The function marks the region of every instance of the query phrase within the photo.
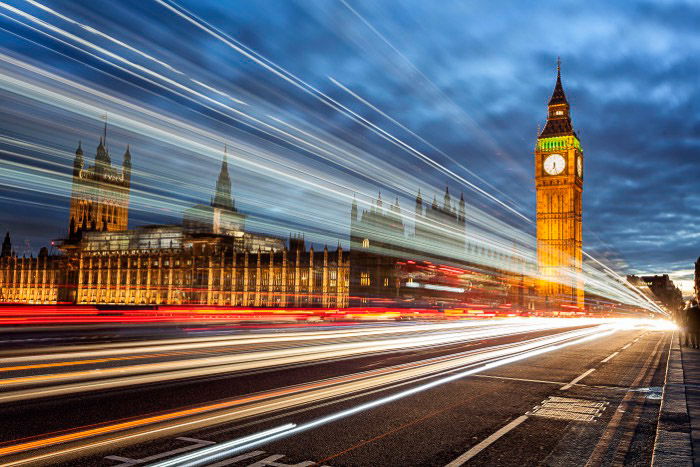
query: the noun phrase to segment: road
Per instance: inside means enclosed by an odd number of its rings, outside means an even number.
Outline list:
[[[162,329],[152,332],[124,328],[60,336],[51,331],[5,334],[0,375],[0,432],[0,462],[6,465],[171,465],[296,466],[521,465],[650,464],[671,333],[645,323],[628,320],[588,320],[531,318],[427,323],[343,323],[314,326],[245,326]]]

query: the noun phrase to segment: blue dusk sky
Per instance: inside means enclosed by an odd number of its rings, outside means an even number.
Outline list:
[[[130,144],[135,173],[130,225],[179,222],[184,207],[210,199],[226,143],[237,207],[251,215],[251,227],[282,235],[305,230],[321,243],[346,234],[352,193],[367,202],[376,191],[410,209],[418,187],[426,198],[441,197],[446,183],[457,196],[463,190],[468,204],[532,235],[535,203],[533,153],[537,129],[545,123],[546,106],[555,82],[557,56],[561,57],[562,80],[585,156],[584,211],[584,249],[614,266],[619,273],[670,273],[687,291],[693,263],[700,254],[700,59],[700,7],[693,1],[518,1],[210,0],[33,1],[11,0],[0,11],[0,230],[10,230],[17,252],[32,251],[66,233],[72,156],[80,139],[89,159],[93,157],[107,113],[109,149],[113,162],[120,166],[126,144]],[[512,209],[482,197],[477,186]],[[408,153],[403,145],[411,146],[432,163]]]

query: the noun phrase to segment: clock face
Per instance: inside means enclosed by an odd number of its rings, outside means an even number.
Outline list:
[[[560,174],[564,171],[566,163],[564,158],[559,154],[552,154],[547,156],[543,164],[545,172],[550,175],[556,175]]]
[[[579,178],[582,178],[582,159],[581,157],[577,157],[576,166],[577,174]]]

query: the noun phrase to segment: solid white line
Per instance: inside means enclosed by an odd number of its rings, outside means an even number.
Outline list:
[[[583,373],[567,384],[561,387],[560,390],[565,391],[563,390],[567,390],[584,378],[594,371],[596,369],[592,368]]]
[[[516,427],[527,419],[528,415],[522,415],[501,428],[488,437],[448,464],[444,467],[459,467],[478,454],[501,437]]]
[[[624,350],[628,348],[633,343],[629,343],[627,344],[621,348],[623,349],[621,350]]]
[[[620,353],[619,352],[618,350],[607,357],[605,359],[601,360],[601,363],[605,363],[612,359],[613,358]]]

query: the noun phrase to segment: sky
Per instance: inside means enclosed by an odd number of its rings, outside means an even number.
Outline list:
[[[688,292],[694,262],[700,254],[700,203],[698,150],[700,146],[700,61],[700,11],[696,2],[674,1],[623,2],[593,1],[520,2],[307,0],[207,1],[140,0],[75,2],[15,0],[0,5],[0,230],[10,230],[16,250],[31,252],[66,233],[72,157],[79,140],[91,159],[107,118],[109,155],[118,166],[129,143],[134,165],[130,226],[179,222],[184,208],[210,199],[226,144],[237,207],[249,214],[250,228],[280,235],[301,231],[321,244],[346,236],[353,195],[367,208],[380,189],[385,200],[397,199],[409,211],[418,188],[425,198],[442,197],[446,184],[454,195],[463,192],[475,216],[491,216],[499,221],[491,227],[534,234],[534,145],[555,82],[557,57],[561,57],[562,78],[574,125],[584,149],[584,249],[622,273],[668,273]]]

